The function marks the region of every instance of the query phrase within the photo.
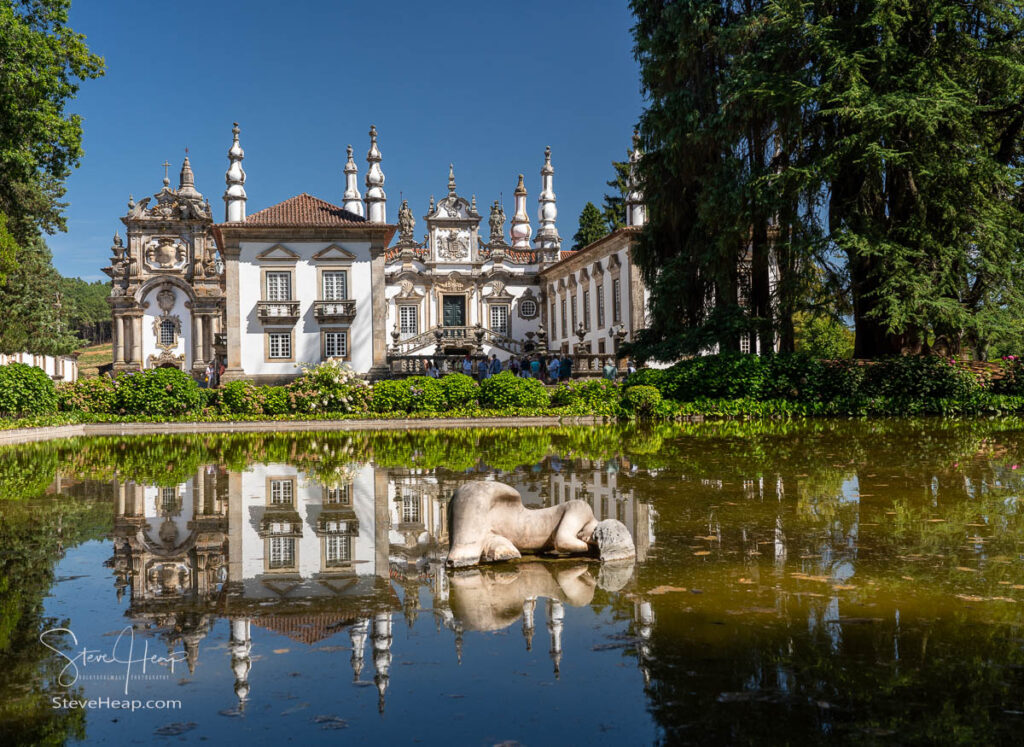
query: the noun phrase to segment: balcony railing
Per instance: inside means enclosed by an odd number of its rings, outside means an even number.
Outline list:
[[[261,301],[257,302],[257,317],[264,323],[295,323],[298,319],[300,315],[300,302],[296,300],[290,300],[286,301]]]
[[[391,355],[409,355],[430,345],[443,349],[450,348],[465,348],[478,351],[485,342],[515,355],[521,355],[524,351],[523,343],[502,333],[479,326],[439,326],[415,335],[403,337],[392,332],[393,343],[391,347]]]
[[[347,299],[345,300],[315,301],[313,307],[314,316],[321,323],[351,323],[356,313],[356,300]]]

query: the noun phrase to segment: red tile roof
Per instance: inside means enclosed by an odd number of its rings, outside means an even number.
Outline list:
[[[367,223],[365,218],[306,193],[304,193],[247,216],[245,221],[246,225],[276,226],[337,226],[360,225]]]

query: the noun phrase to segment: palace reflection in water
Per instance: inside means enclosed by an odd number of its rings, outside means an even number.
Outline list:
[[[253,650],[253,625],[311,646],[347,629],[350,640],[352,681],[364,684],[369,657],[382,711],[390,680],[394,617],[401,615],[410,628],[420,613],[429,611],[453,636],[454,655],[461,662],[465,631],[499,631],[520,621],[526,648],[531,650],[535,636],[547,634],[554,674],[560,673],[566,606],[589,606],[597,588],[616,593],[630,582],[635,567],[577,561],[535,561],[449,573],[442,562],[448,546],[447,505],[459,484],[485,475],[439,470],[387,469],[364,463],[349,464],[329,485],[287,463],[265,463],[240,471],[209,463],[180,485],[157,486],[117,480],[112,560],[118,599],[130,594],[127,615],[136,627],[162,636],[169,650],[183,649],[190,671],[195,672],[202,642],[219,618],[230,621],[230,660],[239,710],[250,700],[252,670],[259,658]],[[534,470],[509,473],[499,477],[519,489],[527,506],[544,507],[579,498],[591,504],[598,519],[615,518],[625,523],[636,540],[639,562],[644,562],[653,541],[654,516],[650,506],[617,486],[624,460],[577,460],[567,464],[552,456]],[[633,604],[638,663],[648,680],[644,661],[653,622],[651,603],[638,598]],[[422,610],[421,593],[425,588],[433,608]],[[538,620],[538,600],[544,598],[545,620]]]

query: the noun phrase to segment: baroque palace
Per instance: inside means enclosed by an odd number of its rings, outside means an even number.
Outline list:
[[[501,359],[529,354],[570,353],[579,372],[597,372],[645,322],[647,292],[630,258],[630,246],[646,215],[632,172],[626,201],[627,226],[576,252],[561,249],[550,148],[545,150],[535,236],[531,225],[523,176],[519,175],[507,237],[505,208],[495,200],[489,207],[485,240],[475,196],[468,200],[458,194],[453,167],[449,168],[446,196],[436,202],[431,196],[423,239],[416,240],[416,221],[406,200],[401,203],[396,224],[389,223],[377,131],[371,126],[364,195],[360,194],[352,146],[343,169],[345,184],[340,206],[305,193],[249,214],[237,122],[228,154],[224,222],[214,223],[211,204],[197,189],[187,154],[175,190],[165,173],[162,189],[151,198],[129,199],[125,239],[115,232],[110,266],[103,269],[113,279],[114,373],[171,365],[199,375],[211,364],[227,366],[223,378],[278,383],[296,377],[299,365],[340,358],[371,378],[421,371],[425,358],[497,355]],[[629,159],[633,169],[641,156],[635,144]]]

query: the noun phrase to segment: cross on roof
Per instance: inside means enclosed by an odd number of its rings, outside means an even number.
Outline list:
[[[165,179],[169,179],[169,175],[168,171],[170,164],[166,159],[165,162],[162,164],[165,169]]]

